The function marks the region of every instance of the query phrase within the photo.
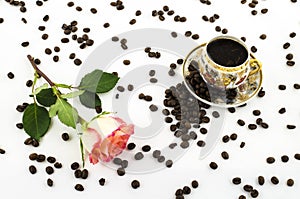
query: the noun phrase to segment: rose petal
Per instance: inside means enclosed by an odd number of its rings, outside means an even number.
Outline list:
[[[91,152],[94,147],[95,143],[100,142],[101,142],[101,137],[99,133],[94,129],[92,128],[88,128],[83,134],[81,137],[84,147],[88,152]]]
[[[117,122],[113,117],[99,117],[101,118],[97,118],[97,122],[100,132],[105,136],[107,136],[117,129],[119,126],[118,120]]]

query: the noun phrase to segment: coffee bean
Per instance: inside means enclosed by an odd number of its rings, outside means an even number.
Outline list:
[[[240,195],[238,199],[245,199],[247,198],[243,195]]]
[[[251,192],[253,189],[254,188],[250,185],[244,185],[243,189],[247,192]]]
[[[140,186],[140,182],[136,180],[133,180],[131,183],[132,188],[135,189],[139,188]]]
[[[294,157],[296,160],[300,160],[300,153],[299,155],[298,153],[294,155]]]
[[[184,194],[182,189],[178,189],[177,191],[176,189],[175,196],[181,196]],[[176,197],[176,198],[177,198],[178,197]]]
[[[123,63],[125,65],[130,65],[130,60],[124,60]]]
[[[294,66],[295,65],[295,61],[288,61],[285,63],[289,66]]]
[[[1,25],[4,21],[4,19],[2,18],[0,18],[0,23]]]
[[[278,88],[280,90],[286,90],[286,86],[284,85],[279,85]]]
[[[157,159],[158,162],[161,163],[165,161],[165,157],[163,156],[159,156]]]
[[[245,142],[241,142],[240,147],[240,148],[244,148],[245,144]]]
[[[200,147],[204,147],[206,143],[203,141],[201,140],[197,142],[197,145]]]
[[[152,97],[148,95],[147,94],[144,98],[144,100],[149,102],[152,101]]]
[[[259,116],[261,114],[260,110],[254,110],[253,113],[254,116]]]
[[[293,54],[290,53],[286,55],[286,59],[288,60],[292,60],[293,58]]]
[[[142,152],[139,152],[134,155],[135,160],[140,160],[144,158],[144,156]]]
[[[80,191],[84,191],[84,187],[80,184],[76,184],[74,188],[76,189],[74,190]]]
[[[18,129],[23,129],[23,123],[17,123],[16,126]]]
[[[189,143],[188,141],[182,141],[180,145],[180,147],[184,149],[188,148],[190,144]]]
[[[211,169],[216,170],[218,167],[217,163],[213,162],[211,162],[210,165],[209,165]]]
[[[129,143],[127,146],[128,151],[129,150],[132,150],[137,146],[133,143]]]
[[[257,48],[254,46],[253,46],[250,48],[253,53],[256,53],[257,52]]]
[[[237,139],[237,134],[233,133],[230,137],[231,140],[234,141]]]
[[[80,166],[78,162],[73,162],[71,165],[71,169],[74,170],[78,169]]]
[[[124,176],[125,174],[125,169],[121,167],[117,169],[117,174],[120,176]]]
[[[265,95],[265,91],[263,89],[262,87],[258,93],[258,97],[264,97]]]
[[[286,109],[284,107],[282,108],[278,111],[280,114],[284,114],[286,111]]]
[[[103,178],[102,178],[98,181],[99,183],[99,185],[104,186],[105,185],[105,181],[107,181]]]
[[[117,86],[117,90],[120,92],[124,92],[125,90],[126,89],[122,86]]]
[[[45,170],[47,174],[51,175],[52,174],[54,173],[54,170],[51,166],[47,166]]]
[[[166,123],[172,123],[173,121],[174,120],[170,117],[166,117],[165,120]]]
[[[198,188],[199,184],[197,180],[193,180],[191,183],[191,184],[194,189]]]
[[[53,185],[53,180],[49,178],[47,180],[47,185],[50,187],[54,186]]]
[[[294,32],[292,32],[288,35],[292,38],[294,38],[296,35],[296,33]]]
[[[152,155],[154,158],[158,158],[161,154],[161,151],[157,150],[153,151]]]
[[[271,178],[271,182],[275,185],[279,184],[279,179],[276,177],[274,176]]]
[[[245,124],[246,123],[242,120],[240,118],[237,122],[240,126],[244,126]]]
[[[11,72],[10,71],[7,75],[7,77],[10,79],[12,79],[16,76]]]
[[[135,14],[137,16],[139,16],[143,13],[139,10],[137,10]]]
[[[68,141],[69,139],[69,134],[67,133],[63,133],[62,136],[61,136],[64,141]]]
[[[265,180],[263,176],[259,176],[258,179],[258,184],[262,186],[263,184],[264,186]]]
[[[251,197],[253,198],[257,198],[259,194],[259,192],[257,190],[253,189],[250,193]]]
[[[268,9],[266,8],[262,9],[261,12],[262,14],[266,14],[268,11]]]
[[[203,17],[202,15],[202,19],[205,21],[208,21],[209,20],[207,16],[205,15]]]
[[[37,158],[37,162],[44,162],[46,158],[46,156],[42,154],[39,154]]]
[[[175,32],[171,32],[171,36],[174,38],[178,37],[177,36],[177,33]]]
[[[191,193],[191,191],[190,187],[186,186],[184,186],[182,190],[183,190],[183,194],[186,194],[187,195]]]
[[[111,25],[108,23],[104,23],[103,26],[105,28],[107,28]]]
[[[144,145],[142,148],[143,152],[149,152],[151,149],[152,148],[148,145]]]
[[[273,164],[275,162],[275,158],[271,157],[268,157],[266,160],[268,164]]]
[[[69,39],[67,38],[62,38],[61,41],[63,43],[68,43],[69,41]]]
[[[37,147],[39,146],[39,142],[35,139],[33,139],[32,142],[32,146]]]
[[[80,169],[76,169],[78,170],[75,170],[74,174],[75,178],[81,178],[82,176],[82,171]]]
[[[261,125],[263,121],[262,118],[257,118],[256,120],[256,124],[259,125]]]
[[[37,159],[38,155],[37,153],[32,153],[29,155],[29,159],[33,161]]]
[[[232,179],[232,183],[236,185],[242,184],[241,183],[241,178],[237,177],[236,177]]]
[[[281,161],[285,163],[289,161],[289,157],[287,155],[283,155],[281,158]]]
[[[133,91],[134,90],[134,86],[131,84],[130,83],[127,87],[128,91]]]
[[[74,61],[74,64],[78,66],[82,64],[82,61],[80,59],[76,58]]]
[[[26,42],[22,42],[21,45],[22,47],[26,47],[29,46],[29,42],[27,40]]]
[[[253,130],[257,129],[257,125],[255,124],[249,124],[248,127],[248,129]]]
[[[265,129],[269,128],[269,125],[267,123],[263,122],[261,123],[261,127]]]
[[[221,155],[224,160],[228,160],[229,158],[229,154],[225,151],[221,153]]]
[[[58,62],[59,60],[59,56],[55,55],[53,58],[54,63],[55,62]]]
[[[30,165],[32,166],[29,166],[29,170],[31,174],[35,174],[37,171],[36,167],[34,165]]]
[[[286,125],[287,129],[291,129],[289,130],[294,129],[297,127],[294,125],[287,125],[287,127]]]
[[[33,141],[32,138],[27,138],[24,142],[25,145],[31,145]]]
[[[219,112],[215,111],[214,112],[213,110],[212,115],[214,118],[219,118],[220,116]]]
[[[233,107],[229,107],[231,108],[228,108],[228,111],[231,113],[235,113],[236,111],[237,110]]]
[[[263,40],[267,38],[266,34],[261,34],[259,38]]]
[[[229,31],[225,28],[223,29],[222,30],[222,34],[227,34],[228,32]]]
[[[256,15],[257,13],[257,11],[256,10],[252,10],[251,13],[252,15]]]
[[[82,8],[79,6],[77,6],[76,9],[79,13],[80,12],[82,11]]]
[[[87,179],[89,174],[89,173],[87,169],[83,169],[82,172],[81,178],[83,179]]]
[[[165,163],[167,168],[171,168],[173,164],[173,161],[171,160],[167,160],[166,163]]]
[[[58,162],[57,161],[54,165],[54,167],[58,169],[62,168],[62,164]]]
[[[183,65],[183,59],[178,59],[177,62],[177,64],[181,65],[182,63]]]
[[[57,46],[55,46],[54,49],[55,52],[60,52],[60,48]]]
[[[43,21],[47,22],[49,19],[49,15],[45,15],[43,18]]]
[[[292,187],[294,184],[294,180],[292,179],[288,179],[287,182],[287,186]]]
[[[121,165],[122,161],[120,158],[114,158],[113,161],[113,163],[117,165]]]
[[[133,20],[130,20],[129,24],[132,25],[134,25],[136,23],[136,19],[131,19]]]
[[[27,11],[26,7],[22,6],[21,5],[20,10],[23,14],[24,13]]]
[[[226,136],[223,136],[222,141],[225,143],[229,142],[230,138],[228,135],[224,135]]]
[[[245,42],[246,42],[246,37],[241,37],[241,40]]]
[[[290,47],[290,43],[288,42],[286,42],[283,46],[284,49],[288,49]]]
[[[295,84],[292,86],[296,89],[300,89],[300,84]]]

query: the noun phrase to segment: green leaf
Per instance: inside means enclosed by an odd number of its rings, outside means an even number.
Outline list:
[[[37,140],[38,140],[47,133],[48,130],[50,125],[51,119],[48,112],[46,108],[39,106],[35,103],[28,105],[24,112],[22,120],[25,132],[31,137]]]
[[[82,95],[85,91],[83,90],[78,90],[80,91],[76,91],[65,94],[62,94],[61,97],[65,99],[78,97],[78,96]]]
[[[53,116],[58,115],[59,120],[64,124],[67,126],[69,126],[75,129],[76,128],[76,124],[78,120],[78,113],[76,109],[72,107],[72,105],[68,103],[65,99],[59,98],[57,98],[56,103],[50,107],[49,114],[50,117],[55,117]]]
[[[41,86],[35,89],[35,91],[31,94],[36,95],[42,90],[48,88],[48,84],[46,83]]]
[[[81,81],[79,88],[82,89],[89,91],[93,93],[104,93],[109,91],[114,88],[119,79],[120,78],[110,73],[107,73],[97,69],[90,73],[84,76]]]
[[[68,88],[71,89],[72,87],[72,85],[60,84],[54,84],[58,87],[64,88]]]
[[[82,105],[86,106],[88,108],[95,108],[97,106],[101,106],[101,101],[99,97],[96,93],[88,92],[90,91],[86,91],[81,95],[79,97],[80,101]]]
[[[49,107],[54,104],[55,104],[57,97],[54,93],[52,88],[46,88],[48,89],[44,89],[39,92],[36,96],[36,98],[39,103],[40,104],[44,106]]]

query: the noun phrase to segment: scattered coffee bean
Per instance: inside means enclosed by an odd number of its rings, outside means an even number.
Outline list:
[[[263,121],[262,118],[257,118],[256,120],[256,124],[259,125],[261,125]]]
[[[46,156],[42,154],[39,154],[37,158],[37,162],[44,162],[46,158]]]
[[[262,34],[261,36],[260,34],[260,39],[264,40],[265,39],[267,38],[266,34]]]
[[[98,181],[99,183],[99,185],[104,186],[105,185],[105,181],[107,181],[103,178],[102,178]]]
[[[229,158],[229,154],[225,151],[221,153],[221,155],[224,160],[228,160]]]
[[[261,12],[262,14],[266,14],[268,11],[268,9],[266,8],[262,9]]]
[[[289,36],[292,38],[293,38],[297,35],[296,34],[295,32],[291,32]]]
[[[78,169],[80,166],[78,162],[73,162],[71,165],[71,169],[74,170]]]
[[[190,187],[186,186],[184,186],[182,190],[183,190],[183,194],[188,195],[192,192],[191,191]]]
[[[177,33],[175,32],[171,32],[171,36],[174,38],[178,37],[177,36]]]
[[[152,97],[148,95],[147,94],[144,98],[144,100],[149,102],[152,101]]]
[[[53,185],[53,180],[49,178],[47,180],[47,185],[50,187],[54,186]]]
[[[18,129],[23,129],[23,123],[17,123],[16,126]]]
[[[159,81],[155,78],[150,78],[150,82],[153,83],[157,83]]]
[[[285,163],[289,161],[289,157],[287,155],[283,155],[281,158],[281,161]]]
[[[127,87],[128,91],[133,91],[134,90],[134,86],[131,84],[130,83]]]
[[[50,175],[54,173],[54,169],[50,166],[47,166],[45,170],[46,170],[46,173]]]
[[[74,188],[76,189],[74,190],[80,191],[84,191],[84,187],[80,184],[76,184]]]
[[[232,183],[236,185],[242,184],[241,183],[241,178],[237,177],[236,177],[232,179]]]
[[[96,8],[92,8],[90,9],[91,13],[96,14],[97,13],[97,9]]]
[[[173,164],[173,161],[171,160],[167,160],[166,163],[165,163],[167,168],[171,168]]]
[[[281,108],[278,112],[281,114],[283,114],[287,111],[286,110],[285,108]]]
[[[62,168],[62,164],[58,162],[57,161],[54,165],[54,167],[58,169]]]
[[[134,155],[135,160],[140,160],[144,158],[144,156],[142,152],[139,152]]]
[[[55,55],[53,58],[54,63],[55,62],[58,62],[59,60],[59,56]]]
[[[280,90],[286,90],[286,86],[284,85],[279,85],[278,88]]]
[[[286,59],[288,60],[292,60],[293,58],[293,54],[290,53],[286,55]]]
[[[137,146],[133,143],[129,143],[127,146],[128,151],[129,150],[132,150]]]
[[[36,167],[34,165],[30,165],[32,166],[29,166],[29,170],[31,174],[35,174],[37,171]]]
[[[286,125],[287,129],[291,129],[289,130],[294,129],[297,127],[294,125],[287,125],[287,127]]]
[[[213,162],[211,162],[210,165],[209,165],[211,169],[216,170],[218,167],[217,163]]]
[[[157,159],[158,162],[161,163],[165,161],[165,157],[163,156],[159,156]]]
[[[245,144],[245,142],[241,142],[240,147],[240,148],[244,148]]]
[[[7,75],[7,77],[10,79],[12,79],[16,76],[11,72],[10,71]]]
[[[124,92],[125,90],[126,89],[122,86],[117,86],[117,90],[120,92]]]
[[[290,47],[290,43],[288,42],[286,42],[283,46],[284,49],[288,49]]]
[[[56,162],[56,158],[55,158],[51,156],[49,156],[48,158],[47,156],[47,161],[50,163],[55,163]]]
[[[294,66],[295,65],[295,61],[288,61],[285,63],[289,66]]]
[[[224,135],[226,136],[223,136],[222,141],[225,143],[229,142],[230,138],[228,135]]]
[[[64,141],[68,141],[69,139],[69,134],[67,133],[63,133],[62,136],[61,136]]]
[[[231,140],[234,141],[237,139],[237,134],[233,133],[230,137]]]
[[[204,147],[206,143],[204,141],[200,140],[197,142],[197,145],[200,147]]]
[[[259,116],[261,114],[260,110],[254,110],[253,113],[254,116]]]
[[[259,194],[259,192],[255,189],[253,189],[250,193],[251,197],[253,198],[257,198]]]
[[[145,152],[149,152],[151,149],[152,148],[148,145],[144,145],[142,148],[142,151]]]
[[[287,182],[287,186],[292,187],[294,184],[294,180],[292,179],[288,179]]]
[[[298,153],[294,155],[294,157],[296,160],[300,160],[300,153],[299,155]]]
[[[297,84],[297,83],[292,86],[296,89],[300,89],[300,84]]]
[[[231,113],[235,113],[236,111],[237,110],[233,107],[229,107],[231,108],[228,108],[228,111]]]
[[[246,123],[242,120],[240,118],[237,122],[240,126],[244,126],[245,124]]]
[[[265,91],[263,89],[262,87],[258,93],[258,97],[264,97],[265,95]]]
[[[263,184],[264,186],[265,180],[263,176],[259,176],[258,179],[258,184],[262,186]]]
[[[255,124],[249,124],[248,127],[248,129],[253,130],[257,129],[257,125]]]
[[[89,174],[88,170],[87,169],[83,169],[82,171],[81,178],[83,179],[87,179]]]
[[[81,178],[82,176],[82,171],[80,169],[76,169],[78,170],[75,170],[74,174],[75,178]]]
[[[123,63],[125,65],[130,65],[131,61],[130,63],[130,60],[124,60]]]
[[[271,157],[268,157],[266,160],[268,164],[273,164],[275,162],[275,158]]]
[[[194,189],[198,188],[199,184],[197,180],[193,180],[191,184]]]
[[[243,189],[247,192],[251,192],[253,189],[254,188],[250,185],[244,185]]]
[[[261,127],[265,129],[269,128],[269,125],[267,123],[263,122],[261,123]]]
[[[279,184],[279,179],[276,177],[274,176],[271,178],[271,182],[275,185]]]
[[[74,64],[78,66],[82,64],[82,61],[80,59],[76,58],[74,61]]]
[[[37,159],[38,155],[37,153],[32,153],[29,155],[29,159],[33,161]]]
[[[135,189],[139,188],[140,186],[140,182],[136,180],[133,180],[131,183],[132,188]]]
[[[240,195],[238,199],[245,199],[247,198],[243,195]]]
[[[124,176],[125,174],[125,169],[121,167],[117,169],[117,174],[120,176]]]

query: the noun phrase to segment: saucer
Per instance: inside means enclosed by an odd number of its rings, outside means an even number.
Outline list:
[[[198,82],[198,84],[200,80],[200,85],[206,84],[206,90],[202,89],[202,91],[197,90],[197,95],[194,89],[188,79],[191,73],[198,73],[190,70],[191,65],[193,67],[194,60],[197,60],[200,56],[199,50],[205,46],[205,44],[202,44],[194,49],[187,57],[189,58],[185,60],[183,67],[183,71],[184,83],[189,91],[194,97],[202,102],[212,106],[223,107],[223,108],[234,107],[240,106],[246,103],[253,98],[257,94],[261,87],[263,77],[262,70],[248,77],[241,85],[234,89],[223,89],[223,90],[216,88],[212,85],[208,85],[203,79],[199,71],[198,72],[200,75]],[[255,59],[255,55],[251,54],[251,59]],[[250,67],[251,72],[256,67]]]

